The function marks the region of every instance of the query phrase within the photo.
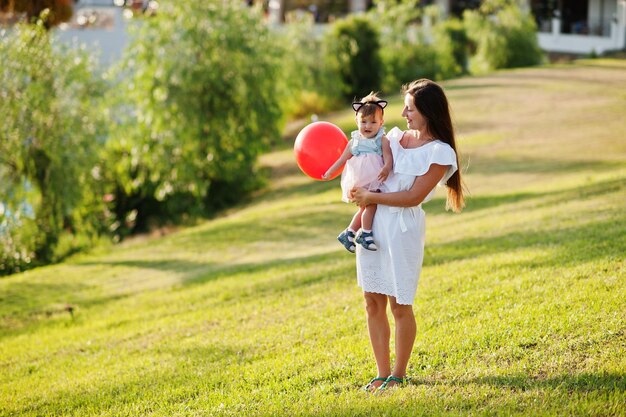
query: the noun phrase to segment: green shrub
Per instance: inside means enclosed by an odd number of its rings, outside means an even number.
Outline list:
[[[211,0],[200,2],[163,3],[157,16],[143,22],[133,30],[133,38],[120,66],[111,78],[118,84],[112,87],[110,114],[115,121],[107,147],[106,180],[113,199],[111,209],[116,219],[111,228],[117,235],[146,230],[152,225],[176,221],[190,214],[207,214],[238,201],[259,184],[255,165],[258,154],[279,137],[278,124],[280,116],[275,79],[280,75],[276,63],[277,51],[259,12],[240,3]]]
[[[300,118],[309,116],[328,112],[339,108],[341,103],[340,98],[334,98],[323,95],[317,91],[305,90],[300,91],[294,91],[291,96],[291,104],[288,110],[288,115],[292,118]]]
[[[0,175],[3,180],[0,184],[1,191],[0,212],[0,276],[22,271],[30,268],[41,262],[36,259],[35,251],[41,238],[30,202],[37,198],[36,193],[27,192],[28,187],[19,186],[11,183],[11,190],[7,189],[6,185],[10,184],[6,175]]]
[[[375,22],[381,29],[381,55],[384,71],[382,90],[388,94],[395,94],[400,90],[402,85],[418,78],[429,78],[434,79],[441,78],[449,71],[440,62],[446,58],[444,49],[438,49],[433,45],[428,43],[418,22],[422,12],[418,7],[419,1],[415,0],[406,0],[399,2],[392,0],[385,0],[377,3],[377,7],[369,12],[370,19]],[[452,61],[451,54],[447,61]]]
[[[366,95],[371,91],[380,90],[382,82],[383,68],[380,52],[379,32],[369,18],[359,15],[352,15],[347,18],[336,21],[325,35],[324,41],[326,46],[325,51],[331,69],[340,76],[342,94],[345,99],[349,100]]]
[[[475,45],[475,53],[470,62],[470,70],[474,73],[484,73],[495,69],[519,67],[536,65],[542,62],[543,56],[538,44],[536,33],[536,24],[531,14],[524,11],[517,0],[486,0],[478,10],[465,10],[464,19],[468,36]]]
[[[284,25],[278,29],[277,36],[280,47],[279,63],[280,69],[280,77],[276,77],[276,81],[280,90],[280,102],[283,113],[287,119],[302,117],[325,112],[338,108],[342,100],[341,83],[338,73],[331,69],[323,51],[325,45],[322,40],[321,34],[316,32],[316,28],[311,18],[303,18]]]
[[[433,46],[437,54],[438,70],[438,78],[443,79],[449,79],[464,74],[468,72],[469,40],[462,21],[454,18],[438,21],[433,27]]]
[[[382,54],[385,65],[385,74],[383,86],[383,91],[389,94],[395,94],[399,92],[402,85],[419,78],[428,78],[435,79],[438,70],[437,53],[431,46],[423,43],[407,44],[404,49],[389,48],[384,50]]]
[[[100,102],[104,87],[101,79],[95,74],[96,62],[82,50],[71,50],[54,44],[41,22],[36,25],[18,24],[9,31],[0,32],[0,110],[2,117],[0,132],[0,274],[9,273],[54,260],[55,248],[62,233],[97,233],[99,229],[96,213],[102,209],[93,172],[104,139],[103,120],[101,116]]]

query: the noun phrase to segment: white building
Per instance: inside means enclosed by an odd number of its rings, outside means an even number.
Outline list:
[[[81,0],[75,4],[73,16],[70,21],[62,24],[52,30],[59,41],[70,44],[76,42],[94,50],[99,54],[100,62],[104,67],[109,66],[121,58],[122,53],[128,42],[128,34],[127,29],[128,19],[124,17],[125,9],[116,5],[124,3],[116,0]]]
[[[545,14],[538,19],[538,38],[540,47],[544,50],[579,54],[604,53],[608,51],[623,50],[626,46],[626,0],[593,0],[571,1],[559,0],[557,8],[553,9],[551,15]],[[537,4],[545,3],[546,0],[532,2]]]
[[[577,54],[602,54],[606,52],[626,49],[626,0],[526,0],[527,7],[533,12],[537,22],[539,46],[546,52],[557,52]],[[74,15],[71,21],[55,29],[56,34],[63,42],[71,42],[75,39],[99,50],[101,63],[107,66],[119,59],[124,48],[128,42],[128,34],[126,28],[128,20],[123,16],[134,8],[146,8],[150,2],[142,0],[79,0],[75,6]],[[422,0],[421,5],[435,4],[440,7],[444,15],[459,14],[467,7],[477,7],[481,0]],[[284,14],[283,8],[288,0],[267,0],[268,8],[268,22],[279,25]],[[345,0],[345,10],[349,13],[360,13],[372,6],[372,0]],[[132,7],[123,8],[118,5],[130,3]]]
[[[608,51],[624,50],[626,46],[626,0],[526,0],[527,7],[531,10],[537,21],[539,45],[543,51],[579,54],[604,53]],[[470,4],[475,6],[479,4],[479,0],[426,0],[425,3],[436,4],[443,10],[444,14],[457,13],[466,5]]]

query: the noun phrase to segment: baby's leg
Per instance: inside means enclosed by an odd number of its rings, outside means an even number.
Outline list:
[[[361,233],[356,237],[355,242],[361,244],[365,249],[374,251],[378,249],[374,241],[374,238],[372,232],[372,226],[374,217],[377,207],[374,203],[365,207],[363,211],[362,218],[362,224]]]
[[[359,210],[355,213],[349,226],[349,230],[353,231],[354,232],[358,231],[362,226],[362,220],[363,214],[365,210],[365,207],[359,207]]]
[[[377,205],[372,204],[365,207],[362,211],[362,217],[361,222],[362,228],[366,231],[371,231],[373,223],[374,216],[377,209]]]
[[[364,208],[360,207],[353,217],[351,222],[347,229],[340,233],[337,238],[340,243],[350,252],[354,253],[356,248],[355,245],[355,237],[356,233],[361,227],[361,219]]]

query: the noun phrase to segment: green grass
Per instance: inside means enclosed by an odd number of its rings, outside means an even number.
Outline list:
[[[354,207],[340,202],[339,184],[310,181],[297,170],[290,149],[279,150],[262,158],[272,175],[270,185],[250,202],[214,220],[158,238],[143,238],[0,280],[0,416],[173,416],[288,415],[311,416],[373,415],[404,416],[430,415],[609,416],[626,415],[626,206],[626,70],[620,61],[604,61],[509,71],[444,83],[455,115],[469,195],[467,209],[458,216],[444,211],[443,191],[427,206],[427,248],[415,306],[418,333],[410,366],[411,385],[384,396],[368,397],[358,390],[375,372],[366,329],[362,298],[355,281],[354,259],[334,239],[348,222]],[[393,98],[386,114],[387,127],[405,126],[399,115],[400,98]],[[351,131],[353,114],[348,110],[331,120]]]

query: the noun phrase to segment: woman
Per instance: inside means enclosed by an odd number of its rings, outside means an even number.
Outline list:
[[[374,252],[357,249],[357,279],[364,292],[369,335],[377,366],[378,375],[364,387],[369,391],[383,390],[406,381],[406,372],[416,334],[416,324],[412,308],[421,269],[424,251],[425,219],[421,204],[431,198],[438,182],[447,186],[447,207],[458,213],[464,206],[464,200],[454,133],[447,99],[440,85],[426,79],[420,79],[403,87],[404,103],[402,115],[407,121],[408,130],[393,129],[387,134],[392,150],[394,165],[392,173],[383,185],[381,193],[371,192],[361,188],[352,189],[352,200],[359,206],[378,204],[378,210],[374,218],[373,231],[379,242],[379,250]],[[395,321],[396,361],[392,370],[390,360],[390,328],[386,310],[388,301]]]

